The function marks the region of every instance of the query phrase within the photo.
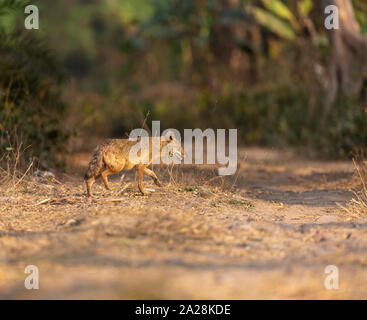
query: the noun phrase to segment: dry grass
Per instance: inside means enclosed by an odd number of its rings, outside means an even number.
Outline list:
[[[28,146],[25,147],[21,139],[15,133],[11,138],[8,133],[6,137],[1,137],[0,145],[8,145],[5,149],[0,158],[0,184],[3,185],[6,193],[10,193],[14,191],[23,181],[28,176],[33,173],[34,165],[34,160],[30,160],[27,165],[24,158],[24,152],[30,147]]]
[[[341,206],[343,210],[347,212],[349,219],[355,219],[367,217],[367,194],[366,179],[367,175],[366,168],[360,166],[353,158],[353,163],[355,168],[356,174],[361,184],[361,189],[358,191],[353,191],[355,197],[345,206]],[[364,160],[363,164],[366,164]]]
[[[139,193],[134,172],[128,172],[122,177],[111,177],[113,191],[106,191],[101,182],[95,184],[95,198],[87,199],[82,176],[87,160],[73,158],[73,164],[82,163],[79,169],[75,166],[68,174],[52,179],[27,174],[10,192],[5,184],[0,185],[0,298],[256,298],[351,298],[364,297],[363,284],[353,274],[363,276],[366,264],[367,238],[363,224],[358,229],[345,223],[346,219],[334,224],[319,222],[325,216],[338,218],[340,210],[334,202],[346,203],[351,198],[345,189],[353,184],[353,167],[349,164],[311,163],[291,157],[286,164],[265,150],[249,151],[248,161],[235,177],[218,178],[214,167],[154,167],[156,173],[164,183],[164,188],[157,188],[148,177],[144,182],[146,187],[155,190],[145,197]],[[338,264],[343,270],[343,286],[339,292],[328,292],[323,287],[323,270],[327,264]],[[30,264],[38,265],[40,272],[41,290],[31,292],[24,290],[24,267]]]

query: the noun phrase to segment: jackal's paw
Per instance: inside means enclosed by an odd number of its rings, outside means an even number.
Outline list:
[[[158,180],[154,181],[154,182],[157,186],[162,187],[163,186],[161,182]]]

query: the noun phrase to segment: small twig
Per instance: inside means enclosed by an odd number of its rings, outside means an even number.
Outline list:
[[[367,190],[366,187],[365,182],[359,169],[359,168],[356,163],[355,159],[353,157],[353,163],[356,169],[361,181],[362,181],[364,191],[365,190]]]
[[[114,199],[107,199],[103,201],[105,202],[116,202],[125,201],[125,198],[116,198]]]
[[[173,182],[173,186],[174,185],[176,186],[177,184],[174,178],[172,173],[173,171],[174,163],[171,164],[173,165],[169,165],[167,169],[168,172],[170,177],[170,182],[174,181]]]
[[[33,161],[32,161],[25,172],[19,180],[13,185],[12,189],[16,187],[24,178],[32,166],[33,165]]]
[[[119,193],[122,194],[130,185],[130,183],[128,183],[124,186],[123,187],[120,191]]]
[[[52,200],[50,199],[52,198],[49,198],[45,199],[41,201],[34,205],[35,206],[36,206],[47,203]]]
[[[233,183],[229,189],[228,191],[230,192],[236,183],[239,175],[239,167],[235,176],[234,182]]]

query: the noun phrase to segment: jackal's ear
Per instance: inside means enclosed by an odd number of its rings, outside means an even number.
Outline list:
[[[164,136],[167,142],[168,141],[172,141],[174,138],[174,132],[170,130],[166,132]]]

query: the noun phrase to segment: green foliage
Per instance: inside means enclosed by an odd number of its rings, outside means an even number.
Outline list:
[[[62,65],[74,80],[71,85],[63,88],[65,97],[71,106],[68,124],[80,132],[84,145],[91,140],[88,150],[94,143],[90,136],[123,136],[132,129],[140,126],[148,112],[147,124],[152,120],[161,120],[162,128],[238,128],[241,141],[252,144],[291,145],[312,150],[329,157],[348,156],[364,146],[365,130],[365,116],[362,102],[340,101],[327,113],[325,107],[325,84],[330,53],[329,44],[321,20],[320,12],[313,0],[251,0],[241,1],[203,0],[127,0],[122,1],[70,0],[67,7],[62,0],[47,1],[35,1],[42,13],[42,25],[48,25],[39,32],[47,37],[49,46],[57,53]],[[51,78],[51,82],[56,83],[57,66],[53,72],[40,72],[47,69],[39,59],[30,56],[36,70],[22,70],[29,78],[29,72],[41,73],[37,79]],[[356,17],[365,31],[367,18],[364,2],[355,0]],[[55,116],[64,114],[64,108],[54,103],[48,109]],[[57,92],[58,84],[53,84],[46,89]],[[33,92],[39,92],[40,88],[34,87]]]
[[[311,0],[300,0],[302,1],[298,1],[297,4],[299,13],[303,16],[309,16],[310,13],[313,7],[313,1]]]
[[[61,121],[65,113],[65,105],[61,102],[59,88],[63,78],[57,61],[44,43],[30,32],[13,30],[9,31],[1,29],[0,36],[0,150],[18,149],[22,145],[25,150],[22,159],[25,164],[31,157],[41,160],[41,164],[48,165],[54,164],[57,153],[64,151],[67,134],[61,125]],[[5,5],[9,3],[13,6],[22,6],[23,2],[11,1],[6,1]],[[4,1],[0,6],[4,13]]]
[[[263,25],[273,32],[284,38],[289,40],[293,40],[296,38],[296,34],[294,30],[290,24],[277,17],[271,13],[261,8],[257,7],[255,7],[254,9],[253,7],[253,12],[257,20]]]
[[[367,3],[364,1],[353,1],[354,4],[356,17],[361,26],[361,29],[362,33],[367,34]]]
[[[1,0],[0,3],[0,16],[3,16],[8,13],[12,11],[21,10],[23,10],[26,5],[29,4],[29,1],[21,0]]]
[[[302,17],[308,17],[313,7],[313,4],[311,0],[301,0],[297,1],[297,10],[292,12],[292,9],[283,2],[279,0],[262,0],[262,2],[264,9],[255,5],[252,9],[253,13],[258,22],[276,35],[288,40],[295,40],[299,34],[302,28],[297,18],[297,14]]]

